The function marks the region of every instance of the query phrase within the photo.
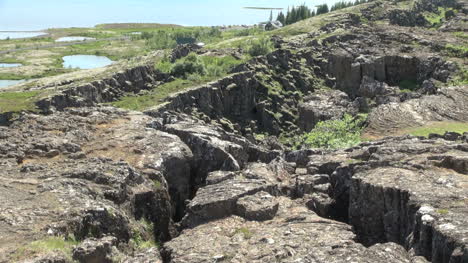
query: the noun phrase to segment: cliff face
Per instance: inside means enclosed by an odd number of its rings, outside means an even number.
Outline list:
[[[98,104],[115,100],[126,94],[155,88],[172,78],[145,65],[132,67],[86,84],[64,83],[50,96],[37,102],[42,114],[23,113],[8,126],[0,126],[0,262],[201,262],[417,262],[468,263],[468,180],[468,134],[448,133],[429,137],[403,136],[365,142],[349,149],[335,150],[315,149],[289,150],[278,139],[310,131],[319,121],[342,118],[345,114],[369,113],[367,132],[383,137],[396,131],[436,121],[468,122],[468,88],[460,78],[466,71],[466,61],[446,51],[445,46],[461,39],[444,30],[466,16],[464,5],[457,5],[457,20],[446,21],[439,31],[416,27],[410,29],[392,24],[401,5],[389,2],[373,2],[356,9],[361,13],[343,11],[323,18],[317,30],[290,38],[273,37],[277,49],[268,55],[256,58],[238,67],[227,77],[171,95],[162,104],[143,113],[126,111]],[[422,1],[404,13],[415,14],[439,5],[440,1]],[[174,51],[178,58],[188,53],[183,47]],[[370,23],[389,18],[391,23]]]
[[[143,65],[142,66],[132,67],[116,73],[109,77],[83,84],[69,87],[58,93],[36,102],[37,106],[42,113],[49,113],[58,110],[60,111],[70,107],[87,107],[96,105],[99,103],[109,102],[113,101],[127,93],[137,93],[142,90],[151,89],[154,85],[159,84],[167,79],[166,75],[155,71],[153,66]]]

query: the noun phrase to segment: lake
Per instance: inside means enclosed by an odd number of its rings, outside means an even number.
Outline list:
[[[18,84],[25,81],[26,80],[0,80],[0,88],[4,88],[15,85],[16,84]]]
[[[103,67],[109,65],[110,65],[114,62],[108,58],[104,56],[86,55],[70,55],[72,56],[67,56],[63,57],[64,62],[63,63],[63,67],[66,68],[92,69],[95,68]]]
[[[73,36],[69,36],[71,37],[62,37],[55,40],[55,42],[65,42],[82,41],[91,40],[95,40],[95,38],[85,37]]]
[[[35,37],[45,35],[47,34],[43,32],[1,32],[0,30],[0,40],[11,39],[18,39]],[[1,8],[0,10],[0,16],[1,14]],[[0,18],[0,22],[2,19],[3,18]]]
[[[11,68],[18,67],[22,66],[22,64],[16,63],[0,63],[0,68]]]
[[[217,25],[230,25],[253,24],[268,20],[270,14],[270,10],[262,10],[246,9],[243,7],[270,7],[286,9],[290,6],[306,3],[310,7],[325,3],[332,5],[340,0],[235,0],[231,1],[209,0],[174,0],[170,1],[164,0],[79,0],[70,1],[58,0],[18,0],[4,1],[0,0],[0,30],[41,30],[56,27],[89,27],[102,23],[128,23],[132,22],[139,23],[167,23],[183,25],[198,25],[202,26]],[[274,11],[275,16],[279,11]]]

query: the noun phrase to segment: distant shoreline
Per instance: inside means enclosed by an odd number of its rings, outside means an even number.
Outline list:
[[[263,10],[284,10],[284,8],[280,8],[266,7],[242,7],[245,9]]]

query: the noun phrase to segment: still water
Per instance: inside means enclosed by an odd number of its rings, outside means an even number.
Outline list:
[[[75,36],[72,36],[68,37],[63,37],[59,38],[54,42],[69,42],[80,41],[95,40],[95,38],[85,37]]]
[[[22,64],[16,63],[0,63],[0,68],[11,68],[18,67],[22,66]]]
[[[15,85],[16,84],[18,84],[25,81],[26,80],[0,80],[0,88],[4,88]]]
[[[47,34],[43,32],[0,32],[0,40],[11,39],[18,39],[35,37],[45,35]],[[0,18],[0,22],[2,19],[3,18]],[[0,9],[0,13],[1,15],[1,11]]]
[[[64,62],[63,63],[63,67],[66,68],[92,69],[95,68],[103,67],[109,65],[110,65],[114,62],[108,58],[104,56],[86,55],[70,55],[72,56],[67,56],[63,57]]]

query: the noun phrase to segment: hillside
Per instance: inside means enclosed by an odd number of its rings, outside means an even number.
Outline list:
[[[119,24],[99,25],[92,30],[131,31],[135,28],[205,32],[206,45],[185,44],[153,50],[144,49],[105,68],[63,72],[0,90],[0,188],[0,262],[156,262],[173,263],[196,262],[347,262],[468,263],[468,3],[458,0],[422,0],[394,2],[378,0],[315,16],[273,31],[250,28],[239,29],[193,28],[153,24]]]

